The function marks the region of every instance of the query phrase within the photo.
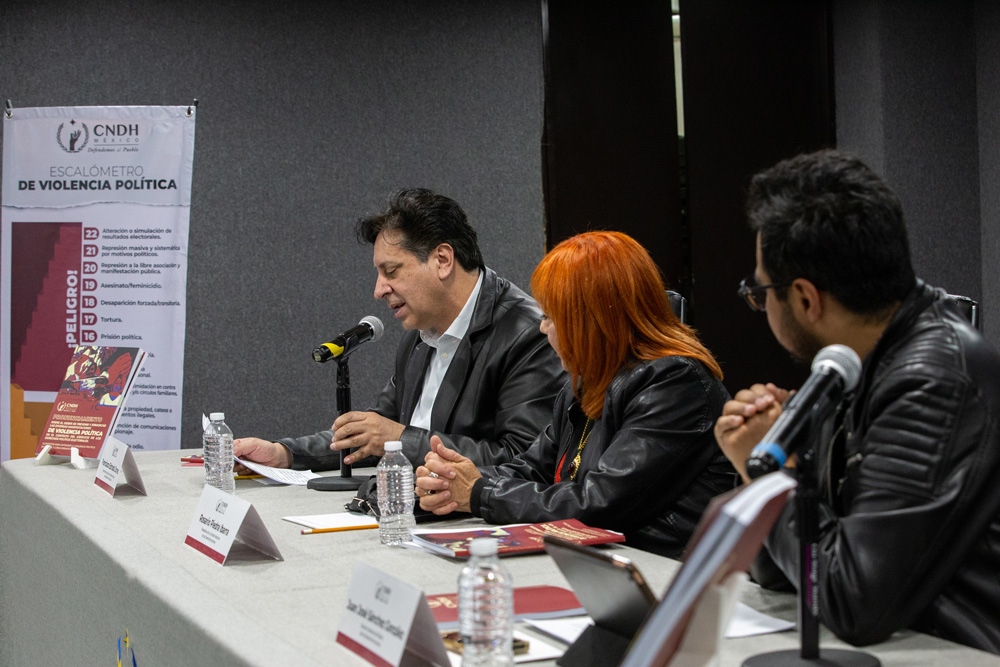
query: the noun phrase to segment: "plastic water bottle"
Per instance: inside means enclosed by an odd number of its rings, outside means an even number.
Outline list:
[[[414,479],[412,465],[402,453],[402,443],[398,441],[385,442],[385,453],[376,468],[378,505],[380,510],[379,531],[382,544],[396,546],[409,539],[410,535],[409,531],[415,524],[414,513]]]
[[[511,574],[500,562],[497,555],[497,541],[493,538],[476,538],[471,541],[470,548],[471,558],[460,574],[458,584],[459,626],[463,644],[462,657],[462,667],[508,666],[514,664],[512,641],[513,637],[513,587]]]
[[[203,449],[206,484],[217,488],[232,495],[235,490],[235,483],[233,475],[234,462],[233,453],[233,433],[224,421],[224,413],[218,412],[210,415],[211,422],[205,429],[203,435]]]

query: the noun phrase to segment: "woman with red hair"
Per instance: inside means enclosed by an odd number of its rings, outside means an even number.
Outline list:
[[[659,271],[645,249],[629,236],[615,232],[588,232],[563,241],[545,256],[531,277],[532,292],[545,314],[541,327],[571,378],[556,399],[553,421],[535,440],[529,449],[508,464],[479,468],[434,438],[424,465],[417,468],[417,491],[422,508],[440,514],[464,510],[495,524],[577,518],[586,524],[624,532],[627,544],[673,557],[680,555],[710,498],[735,486],[736,475],[714,440],[713,426],[728,398],[719,365],[690,329],[674,316]]]

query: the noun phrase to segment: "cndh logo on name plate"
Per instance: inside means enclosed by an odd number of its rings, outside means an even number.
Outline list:
[[[65,151],[69,153],[77,153],[82,151],[87,144],[90,138],[90,133],[86,124],[72,120],[70,122],[71,128],[65,133],[68,144],[64,143],[64,129],[65,123],[60,124],[57,131],[56,138],[58,145]]]
[[[388,604],[392,593],[392,589],[380,580],[376,583],[375,594],[375,599],[384,604]]]

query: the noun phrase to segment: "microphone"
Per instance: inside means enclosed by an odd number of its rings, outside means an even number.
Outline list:
[[[747,473],[751,480],[784,467],[788,456],[800,446],[812,427],[833,413],[843,395],[856,388],[861,374],[861,360],[852,349],[844,345],[836,344],[822,348],[812,361],[810,377],[787,403],[778,419],[752,451],[746,463]]]
[[[361,319],[359,324],[340,335],[314,349],[312,353],[313,360],[318,363],[325,363],[329,360],[350,355],[361,344],[370,341],[374,342],[380,339],[384,331],[383,323],[379,318],[370,315]]]

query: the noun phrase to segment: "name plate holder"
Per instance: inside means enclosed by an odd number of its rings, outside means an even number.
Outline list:
[[[134,489],[143,495],[148,495],[132,452],[130,446],[114,437],[110,437],[103,447],[94,484],[113,497],[118,487],[119,481],[124,474],[125,485]]]
[[[400,667],[404,665],[438,665],[445,667],[451,664],[423,591],[362,562],[355,565],[349,590],[347,606],[342,614],[336,641],[377,667]]]
[[[230,554],[234,541],[238,541],[276,560],[284,560],[255,508],[247,501],[205,484],[184,543],[221,565],[225,564]]]

